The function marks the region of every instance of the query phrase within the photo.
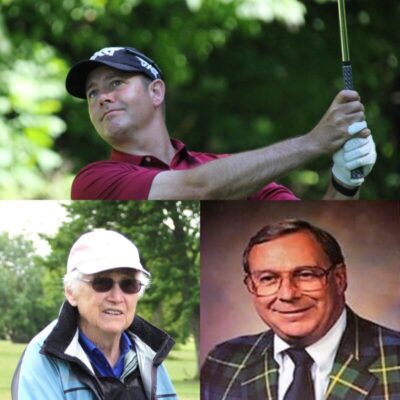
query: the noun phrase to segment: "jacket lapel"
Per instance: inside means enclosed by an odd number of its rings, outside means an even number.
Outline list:
[[[326,396],[327,400],[345,399],[350,400],[354,399],[361,400],[367,398],[370,392],[377,382],[377,378],[369,372],[370,365],[378,358],[378,354],[373,344],[373,340],[365,340],[365,331],[362,336],[359,335],[359,319],[349,308],[347,311],[347,325],[336,356],[332,370]]]
[[[252,400],[256,399],[277,400],[278,376],[278,369],[279,367],[273,357],[273,335],[272,331],[268,331],[266,340],[255,349],[253,356],[249,358],[242,372],[241,384],[242,390],[242,399]]]

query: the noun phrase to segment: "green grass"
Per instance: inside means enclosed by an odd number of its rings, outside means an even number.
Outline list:
[[[26,345],[22,344],[14,344],[10,342],[6,341],[0,341],[0,400],[11,400],[10,390],[12,377],[17,364],[20,357]]]
[[[186,345],[175,346],[175,350],[172,351],[166,362],[166,366],[173,382],[180,400],[197,400],[200,398],[199,393],[199,381],[190,379],[195,375],[196,369],[195,349],[193,341],[189,341]],[[15,344],[8,341],[0,341],[0,400],[11,400],[10,387],[13,374],[19,359],[26,345],[22,344]]]
[[[198,400],[200,397],[200,393],[199,380],[192,380],[196,373],[196,361],[194,340],[190,340],[186,345],[175,345],[173,350],[170,354],[165,363],[169,374],[173,382],[179,398],[181,400]]]

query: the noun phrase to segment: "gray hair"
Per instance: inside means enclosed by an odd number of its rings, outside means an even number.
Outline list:
[[[76,293],[81,285],[83,284],[82,279],[86,279],[87,280],[91,278],[97,274],[89,274],[91,275],[84,274],[75,269],[75,270],[66,273],[63,278],[64,289],[69,289],[71,292]],[[142,271],[136,270],[135,279],[139,280],[142,284],[139,293],[139,297],[143,296],[146,289],[150,286],[151,280],[149,276]]]
[[[306,231],[310,233],[319,244],[326,255],[332,264],[337,264],[344,263],[344,257],[340,246],[336,239],[331,234],[324,230],[313,225],[307,221],[294,219],[286,219],[265,226],[252,237],[244,251],[243,256],[243,267],[246,274],[250,273],[249,258],[250,252],[255,245],[268,242],[285,235],[302,231]]]

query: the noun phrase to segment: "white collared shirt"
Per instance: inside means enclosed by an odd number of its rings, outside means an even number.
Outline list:
[[[314,361],[311,372],[314,384],[315,396],[315,400],[323,400],[328,387],[329,379],[329,375],[332,369],[337,350],[344,331],[346,326],[346,310],[344,309],[340,316],[333,326],[322,338],[315,343],[305,348]],[[275,334],[274,337],[274,358],[279,366],[278,396],[278,400],[282,400],[293,379],[294,369],[294,364],[291,358],[284,352],[291,346]]]

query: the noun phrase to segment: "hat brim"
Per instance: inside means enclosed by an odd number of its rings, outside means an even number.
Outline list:
[[[121,266],[111,265],[98,264],[98,262],[92,264],[91,263],[87,263],[83,266],[77,266],[76,269],[80,272],[86,275],[91,275],[106,271],[114,270],[119,269],[127,269],[144,273],[146,275],[149,277],[151,276],[150,272],[145,269],[140,265],[133,266],[131,265],[124,265],[122,262]]]
[[[110,271],[117,269],[130,269],[134,271],[138,271],[142,272],[148,276],[151,276],[150,272],[143,268],[142,264],[131,265],[127,263],[121,262],[121,265],[117,265],[111,260],[106,260],[106,262],[100,263],[99,260],[94,260],[91,262],[86,262],[82,265],[76,265],[74,269],[77,269],[81,273],[85,275],[89,275],[98,274],[99,272]]]
[[[66,81],[66,89],[71,95],[82,99],[86,99],[86,82],[89,75],[93,70],[101,66],[107,66],[119,70],[129,72],[138,72],[143,73],[143,71],[138,69],[134,67],[123,64],[113,62],[103,61],[86,60],[77,63],[72,67],[67,76]]]

